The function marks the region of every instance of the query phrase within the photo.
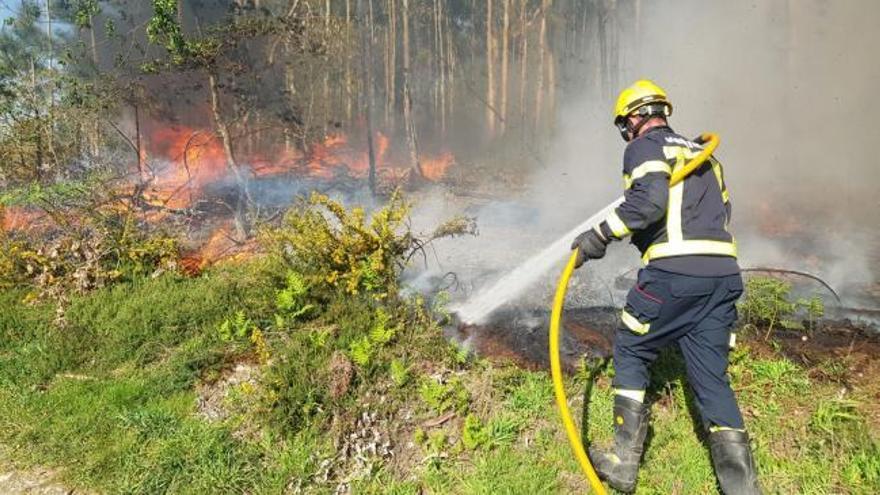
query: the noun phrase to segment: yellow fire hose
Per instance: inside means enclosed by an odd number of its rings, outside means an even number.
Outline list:
[[[563,382],[559,350],[559,336],[562,312],[569,281],[573,272],[577,256],[577,251],[573,251],[560,277],[555,295],[551,316],[549,334],[549,347],[552,377],[557,405],[571,446],[578,461],[594,492],[603,495],[607,493],[588,458],[569,409]],[[707,145],[699,154],[681,168],[673,173],[670,179],[670,187],[676,185],[705,162],[718,146],[719,142],[718,136],[713,133],[703,133],[699,139]]]

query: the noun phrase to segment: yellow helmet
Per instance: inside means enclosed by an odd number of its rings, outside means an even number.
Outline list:
[[[657,113],[662,113],[667,116],[672,114],[672,106],[667,97],[666,92],[652,81],[643,79],[637,81],[630,86],[621,91],[617,99],[614,111],[614,117],[615,123],[617,123],[641,108],[646,107],[646,111],[640,112],[646,115]]]

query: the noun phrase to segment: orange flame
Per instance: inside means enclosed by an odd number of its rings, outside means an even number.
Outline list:
[[[197,275],[206,267],[221,260],[233,259],[249,255],[257,250],[257,245],[255,239],[250,239],[244,242],[239,242],[234,239],[232,222],[228,221],[218,228],[214,230],[208,240],[197,249],[183,256],[180,262],[181,268],[186,274]]]
[[[47,215],[43,212],[18,206],[10,206],[8,207],[0,207],[0,222],[2,222],[2,230],[5,232],[10,232],[18,230],[26,230],[31,228],[45,220]]]
[[[151,146],[155,148],[153,153],[165,159],[167,163],[160,163],[154,173],[156,178],[147,193],[147,200],[159,202],[173,208],[183,208],[189,206],[205,185],[223,178],[227,173],[227,159],[221,143],[212,133],[177,126],[161,128],[151,136]]]
[[[194,199],[200,196],[204,187],[229,175],[228,160],[221,141],[212,132],[180,126],[162,127],[154,132],[148,140],[150,149],[148,155],[160,158],[152,170],[153,180],[147,194],[148,201],[175,208],[183,208],[191,205]],[[331,180],[339,174],[346,174],[356,177],[365,177],[369,170],[369,155],[364,149],[353,147],[344,134],[331,134],[324,141],[313,145],[307,156],[298,150],[286,150],[271,158],[260,156],[249,156],[239,157],[240,166],[244,174],[250,177],[266,177],[288,174]],[[398,178],[403,176],[407,167],[389,164],[390,139],[381,133],[377,133],[373,143],[376,166],[379,173],[385,177]],[[427,179],[434,181],[441,179],[454,162],[454,156],[448,151],[436,157],[420,157],[423,171]]]
[[[454,163],[454,157],[451,152],[446,152],[435,158],[426,158],[421,162],[421,166],[424,176],[431,181],[437,181],[443,178],[448,170]]]
[[[145,196],[149,202],[173,208],[188,208],[204,194],[204,188],[230,176],[229,161],[222,142],[213,132],[182,126],[167,126],[150,133],[147,143],[148,150],[141,158],[142,162],[151,166],[148,172],[151,181]],[[363,178],[369,173],[370,160],[363,144],[352,145],[346,135],[340,133],[327,136],[323,141],[312,146],[308,153],[289,148],[269,156],[240,154],[236,156],[240,172],[251,179],[286,175],[331,180],[341,175]],[[197,274],[206,266],[218,261],[255,251],[253,245],[237,243],[233,240],[231,220],[213,231],[202,246],[183,257],[181,267],[185,273]],[[391,164],[389,137],[378,132],[373,140],[375,164],[378,174],[386,180],[400,180],[406,177],[410,169],[405,163]],[[421,168],[427,180],[436,181],[442,178],[455,161],[452,153],[446,152],[436,156],[420,156]],[[157,222],[166,217],[167,212],[149,212],[148,221]]]

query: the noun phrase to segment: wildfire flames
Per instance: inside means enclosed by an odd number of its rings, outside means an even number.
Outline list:
[[[0,207],[0,223],[2,223],[2,230],[8,232],[30,228],[45,218],[45,214],[39,211],[31,210],[16,206],[10,207]]]
[[[190,208],[200,199],[205,197],[206,187],[234,177],[226,151],[221,140],[213,132],[181,126],[166,126],[151,132],[147,142],[147,150],[141,158],[148,168],[149,187],[145,192],[145,199],[152,204],[175,209]],[[288,147],[270,155],[251,154],[235,155],[240,174],[250,181],[275,177],[306,178],[330,182],[342,177],[366,178],[369,173],[369,157],[364,145],[353,146],[345,134],[331,134],[322,142],[313,145],[307,153]],[[254,248],[253,243],[238,244],[234,239],[232,222],[226,219],[220,222],[198,249],[186,255],[180,262],[187,273],[197,273],[206,265],[221,259],[252,252]],[[410,167],[392,158],[389,138],[378,132],[373,141],[377,175],[382,181],[395,182],[404,180],[410,172]],[[436,181],[442,179],[455,161],[454,155],[448,151],[435,156],[420,156],[420,167],[425,180]],[[158,212],[151,219],[160,220],[164,215]]]
[[[187,208],[202,195],[205,186],[230,177],[229,160],[220,139],[214,133],[180,126],[158,128],[149,139],[151,149],[147,154],[148,162],[153,163],[151,188],[147,191],[148,201],[172,208]],[[249,180],[284,175],[330,180],[342,175],[364,179],[369,172],[369,158],[366,150],[353,148],[344,134],[332,134],[323,141],[312,146],[307,154],[292,148],[281,151],[272,157],[257,155],[240,157],[237,161],[242,172]],[[389,157],[389,138],[378,132],[374,140],[374,153],[378,175],[384,179],[393,181],[402,179],[408,173],[409,167],[396,163]],[[455,161],[453,153],[445,152],[437,156],[420,156],[420,166],[425,178],[432,181],[441,180]]]
[[[181,126],[160,126],[148,132],[145,140],[146,146],[141,150],[138,183],[123,187],[135,188],[147,184],[142,196],[149,204],[162,207],[146,213],[145,220],[153,224],[168,218],[170,211],[194,208],[200,200],[209,199],[209,186],[235,182],[235,172],[250,181],[272,178],[294,181],[305,179],[330,183],[345,177],[365,180],[369,172],[369,158],[364,145],[353,146],[345,134],[332,134],[305,153],[289,147],[263,155],[243,152],[235,154],[237,170],[233,169],[222,141],[214,132]],[[190,239],[199,245],[181,259],[182,270],[193,274],[217,260],[245,256],[256,250],[254,241],[238,239],[230,214],[211,214],[201,222],[202,240]],[[381,181],[395,183],[406,179],[411,170],[406,158],[394,159],[389,138],[378,132],[373,141],[377,176]],[[52,221],[43,211],[22,207],[12,206],[0,209],[0,227],[6,232],[40,229]],[[455,161],[453,153],[445,152],[435,156],[420,156],[420,167],[425,180],[436,181],[441,180]]]

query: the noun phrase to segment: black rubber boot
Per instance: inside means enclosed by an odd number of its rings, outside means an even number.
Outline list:
[[[589,448],[589,457],[600,478],[617,490],[629,493],[635,490],[639,466],[647,434],[649,418],[649,410],[647,406],[637,401],[621,396],[615,396],[613,409],[615,434],[613,448],[610,452]]]
[[[748,434],[744,431],[728,430],[721,430],[709,434],[710,450],[717,479],[724,495],[760,495],[761,491],[757,478],[757,472],[750,447]]]

